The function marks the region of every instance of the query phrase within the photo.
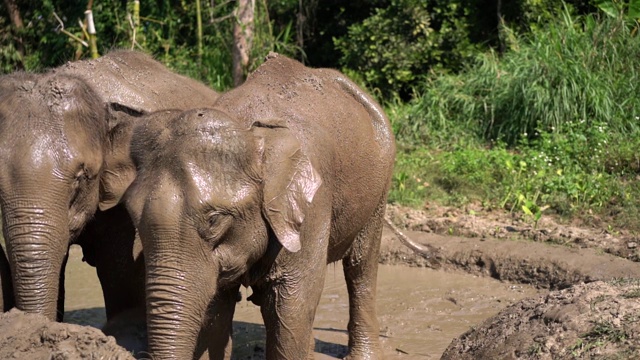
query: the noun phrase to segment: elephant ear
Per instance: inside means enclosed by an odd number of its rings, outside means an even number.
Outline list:
[[[108,137],[108,144],[104,162],[104,169],[100,181],[100,196],[99,209],[103,211],[107,210],[117,205],[120,201],[126,190],[135,178],[136,174],[135,166],[130,156],[130,144],[134,126],[137,119],[144,114],[117,104],[111,103],[108,106],[108,120],[109,124]]]
[[[259,150],[262,161],[263,173],[263,213],[282,246],[290,252],[297,252],[301,249],[300,234],[300,228],[303,222],[314,197],[322,182],[320,175],[312,165],[310,160],[301,148],[300,143],[293,134],[291,130],[281,124],[271,125],[266,125],[262,123],[254,123],[252,128],[259,140]]]

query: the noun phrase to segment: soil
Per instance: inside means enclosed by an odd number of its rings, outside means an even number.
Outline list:
[[[626,359],[637,358],[640,351],[640,325],[638,321],[640,314],[640,283],[636,281],[618,281],[616,282],[596,282],[578,285],[564,290],[522,300],[508,307],[495,316],[480,324],[453,341],[443,354],[441,360],[474,359],[542,359],[546,360],[565,359]]]
[[[108,359],[119,360],[134,359],[131,353],[117,345],[114,338],[105,336],[101,331],[93,327],[53,322],[41,315],[24,313],[16,309],[0,315],[0,359],[64,360],[69,359]]]
[[[419,211],[389,204],[387,214],[410,238],[431,250],[429,257],[414,253],[403,245],[386,228],[383,234],[378,285],[378,315],[381,326],[381,342],[386,359],[501,359],[627,358],[637,350],[640,331],[636,302],[640,307],[640,281],[619,279],[640,279],[639,240],[633,233],[576,224],[565,224],[545,215],[536,225],[529,219],[471,206],[464,209],[429,207]],[[316,359],[343,358],[347,350],[348,300],[339,264],[329,266],[325,287],[314,325]],[[94,270],[80,261],[79,249],[72,248],[67,274],[66,321],[99,327],[104,321],[104,310]],[[258,308],[245,300],[251,290],[244,290],[234,318],[234,359],[264,359],[264,329]],[[45,348],[27,331],[21,331],[21,339],[11,344],[33,344],[34,348]],[[9,343],[1,343],[3,351]],[[19,350],[13,345],[7,349]]]

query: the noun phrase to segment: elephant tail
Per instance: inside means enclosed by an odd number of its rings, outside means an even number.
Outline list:
[[[439,251],[432,246],[428,245],[423,245],[419,244],[412,240],[407,236],[396,226],[392,222],[386,214],[384,216],[384,221],[385,223],[399,240],[406,246],[423,257],[427,259],[432,259],[436,253]]]

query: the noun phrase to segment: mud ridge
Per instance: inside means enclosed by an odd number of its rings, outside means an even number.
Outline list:
[[[488,276],[505,281],[533,285],[542,289],[563,289],[575,284],[623,278],[640,278],[640,264],[629,260],[606,253],[599,249],[585,248],[574,248],[546,243],[541,243],[525,240],[506,240],[487,238],[465,238],[413,231],[405,231],[406,235],[424,246],[436,249],[436,253],[428,259],[413,252],[401,244],[390,231],[384,230],[380,262],[386,264],[399,264],[448,270],[462,270],[471,274]]]

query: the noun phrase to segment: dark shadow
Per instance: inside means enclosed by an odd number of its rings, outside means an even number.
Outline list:
[[[265,358],[265,348],[266,331],[264,325],[239,321],[233,321],[233,347],[232,360],[256,360]],[[314,351],[320,353],[340,359],[347,355],[348,347],[345,345],[327,342],[315,338],[315,346]],[[315,330],[332,331],[346,333],[346,330],[327,328],[314,328]]]
[[[348,346],[341,344],[332,343],[323,341],[315,338],[315,349],[314,349],[316,353],[320,353],[334,357],[338,359],[342,359],[347,355],[348,351]]]
[[[106,320],[106,315],[104,307],[93,307],[95,308],[90,308],[75,310],[65,311],[64,318],[64,322],[74,324],[86,326],[90,326],[95,327],[100,329],[105,324]]]
[[[13,289],[10,269],[8,260],[5,254],[2,244],[0,244],[0,311],[7,311],[14,307],[14,302]],[[0,227],[2,225],[0,220]],[[2,238],[1,233],[0,238]]]

